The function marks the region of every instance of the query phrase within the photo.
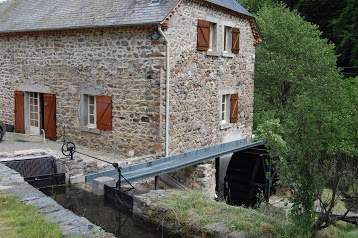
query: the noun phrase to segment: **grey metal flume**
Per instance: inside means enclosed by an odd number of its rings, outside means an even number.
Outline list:
[[[230,142],[210,147],[189,152],[164,158],[151,161],[123,167],[121,171],[123,176],[130,182],[160,175],[176,171],[187,167],[193,165],[225,155],[264,144],[263,141],[254,142],[250,143],[245,140],[239,140]],[[104,176],[114,177],[118,181],[118,173],[116,169],[90,174],[86,176],[86,183],[92,183],[93,179]],[[125,183],[125,179],[121,178],[122,183]]]

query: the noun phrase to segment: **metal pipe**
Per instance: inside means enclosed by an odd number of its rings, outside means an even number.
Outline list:
[[[170,78],[170,47],[168,39],[164,33],[161,29],[161,24],[159,24],[158,27],[158,31],[164,39],[166,43],[166,108],[165,115],[166,113],[165,126],[165,157],[168,157],[169,153],[169,107],[170,101],[169,96],[169,92],[170,84],[169,86]]]
[[[46,143],[45,134],[45,130],[43,129],[41,129],[41,130],[43,134],[43,141],[45,145]]]

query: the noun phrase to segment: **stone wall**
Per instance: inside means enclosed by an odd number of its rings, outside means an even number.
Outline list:
[[[170,42],[171,50],[170,124],[170,154],[176,154],[221,143],[224,141],[224,137],[230,134],[235,134],[236,139],[250,138],[252,131],[253,107],[253,95],[254,83],[253,78],[255,53],[254,40],[249,20],[222,13],[199,5],[190,1],[184,1],[170,19],[167,34]],[[205,51],[197,51],[197,20],[209,17],[217,18],[225,22],[230,22],[240,29],[240,53],[231,58],[220,56],[207,56]],[[221,91],[230,90],[239,94],[239,121],[227,128],[220,128],[220,109]],[[223,48],[223,36],[222,27],[219,27],[218,49]]]
[[[212,160],[207,162],[201,163],[197,165],[191,166],[171,174],[173,178],[177,180],[187,188],[200,190],[204,193],[211,198],[215,198],[216,196],[215,187],[216,189],[216,173],[215,164],[214,160]]]
[[[66,125],[66,137],[85,146],[96,149],[127,154],[130,150],[134,151],[134,155],[155,154],[162,155],[162,139],[160,135],[161,126],[160,119],[160,81],[164,57],[163,52],[165,48],[163,41],[152,41],[147,39],[147,35],[156,30],[155,28],[148,27],[144,28],[118,28],[48,32],[43,32],[24,34],[0,34],[0,110],[2,119],[9,124],[14,124],[14,90],[35,91],[39,88],[44,88],[57,96],[57,132],[59,137],[62,133],[62,128]],[[113,104],[113,131],[100,131],[100,135],[81,130],[80,119],[80,95],[82,91],[92,89],[99,91],[104,95],[112,96]]]
[[[253,100],[254,80],[253,82],[255,53],[254,39],[249,21],[246,19],[220,12],[186,0],[177,9],[169,21],[169,27],[165,34],[167,34],[170,42],[171,67],[170,90],[170,140],[169,154],[177,154],[234,140],[251,138],[253,118]],[[240,53],[232,57],[216,56],[208,56],[206,52],[197,50],[197,29],[198,19],[215,19],[221,22],[218,26],[218,50],[223,51],[223,25],[228,23],[240,29]],[[215,197],[215,167],[212,161],[205,164],[192,167],[178,173],[178,179],[191,188],[201,187],[211,197]],[[221,96],[224,91],[239,94],[239,118],[238,122],[225,127],[220,126],[220,106]]]

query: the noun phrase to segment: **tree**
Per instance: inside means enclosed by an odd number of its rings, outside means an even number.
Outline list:
[[[322,32],[322,36],[328,39],[336,45],[336,53],[339,57],[338,62],[339,67],[358,66],[358,41],[357,43],[358,35],[358,13],[356,9],[358,8],[358,0],[343,0],[339,1],[333,0],[317,0],[315,1],[309,0],[240,0],[238,1],[252,13],[257,13],[260,8],[266,5],[273,6],[275,3],[280,2],[286,4],[291,9],[296,10],[308,21],[318,25],[318,29]]]
[[[357,92],[357,84],[351,84],[352,88],[348,88],[344,81],[337,79],[322,87],[314,87],[299,96],[297,100],[285,117],[285,123],[281,124],[284,129],[282,135],[287,145],[287,150],[282,164],[286,180],[294,185],[296,192],[292,198],[293,203],[293,217],[301,222],[303,217],[312,232],[325,228],[339,220],[345,219],[346,213],[337,217],[333,215],[334,207],[337,201],[339,190],[343,190],[347,186],[354,189],[355,205],[358,201],[356,187],[358,180],[357,159],[358,151],[357,142],[358,136],[357,131],[357,96],[350,93],[352,89]],[[330,188],[332,192],[330,199],[321,198],[323,188]],[[315,216],[316,209],[322,209],[319,217]],[[319,207],[314,207],[315,201],[319,201]]]
[[[258,12],[260,8],[261,8],[264,6],[272,6],[278,3],[279,0],[239,0],[239,3],[245,7],[249,12],[253,14]]]
[[[255,93],[254,118],[261,114],[258,128],[255,133],[265,140],[271,154],[280,158],[276,163],[281,179],[293,186],[296,191],[290,199],[294,203],[291,213],[294,224],[299,226],[308,233],[318,231],[346,217],[347,213],[337,217],[333,215],[333,210],[337,197],[338,190],[349,187],[355,191],[358,180],[357,168],[358,146],[357,122],[358,88],[357,81],[343,80],[336,66],[336,58],[333,45],[322,39],[317,27],[307,22],[295,11],[291,12],[283,4],[272,6],[263,5],[257,13],[256,19],[264,39],[263,43],[257,47],[255,77]],[[324,187],[328,187],[333,191],[329,200],[324,200],[321,196]],[[320,212],[317,216],[315,204],[318,200]]]
[[[339,1],[333,0],[318,0],[314,1],[308,0],[281,0],[285,3],[292,9],[296,9],[304,16],[307,21],[317,24],[322,32],[324,37],[328,39],[337,45],[336,52],[339,57],[338,65],[342,67],[353,66],[358,66],[357,41],[358,14],[356,9],[358,8],[358,0],[343,0]]]
[[[345,220],[347,214],[353,206],[358,204],[358,148],[357,144],[358,138],[357,101],[358,85],[356,80],[343,85],[338,79],[335,89],[335,93],[327,94],[322,93],[317,98],[317,90],[313,90],[301,95],[299,99],[286,115],[284,124],[278,120],[268,120],[258,126],[257,135],[265,140],[271,154],[280,158],[276,163],[281,179],[292,186],[295,192],[291,198],[293,205],[291,213],[294,224],[309,232],[314,233],[333,224],[339,220]],[[339,191],[350,187],[354,201],[351,206],[343,213],[337,216],[333,214]],[[332,194],[328,199],[321,196],[324,188],[331,188]],[[314,206],[318,200],[319,207]],[[316,210],[321,210],[318,216]]]
[[[358,66],[358,10],[358,0],[347,0],[347,3],[344,9],[341,11],[339,16],[331,20],[332,31],[333,38],[333,42],[336,42],[337,47],[337,51],[341,56],[341,65],[352,66]]]
[[[257,112],[271,112],[277,117],[281,118],[286,111],[296,99],[296,95],[299,95],[312,86],[316,84],[323,83],[327,80],[338,75],[336,68],[336,57],[334,53],[334,46],[324,39],[321,39],[321,34],[317,29],[317,27],[307,22],[296,12],[291,12],[283,5],[278,5],[274,7],[265,6],[259,10],[256,19],[264,39],[263,43],[257,47],[256,55],[255,94],[255,103],[254,107]]]
[[[308,0],[282,0],[282,2],[286,3],[289,8],[298,10],[306,20],[313,23],[318,25],[320,31],[325,32],[323,36],[327,37],[331,36],[332,32],[332,27],[330,24],[331,20],[336,18],[340,15],[340,11],[346,6],[347,0],[343,0],[339,1],[335,0],[314,0],[316,1]]]

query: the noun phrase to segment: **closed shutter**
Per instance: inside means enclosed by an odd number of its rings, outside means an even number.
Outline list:
[[[110,96],[96,96],[96,112],[97,120],[96,125],[97,123],[97,128],[103,130],[112,130],[112,97]]]
[[[14,97],[15,99],[15,132],[20,133],[25,133],[24,113],[24,92],[20,91],[15,91]]]
[[[230,123],[236,123],[238,120],[238,94],[231,94],[230,105]]]
[[[46,138],[52,140],[56,141],[57,137],[56,126],[56,95],[54,94],[45,94],[43,95],[44,103],[44,126],[45,134]]]
[[[240,47],[240,29],[236,28],[232,28],[232,53],[237,54],[239,53]]]
[[[197,50],[200,51],[206,51],[209,49],[210,39],[210,22],[203,20],[198,19],[197,35]]]

